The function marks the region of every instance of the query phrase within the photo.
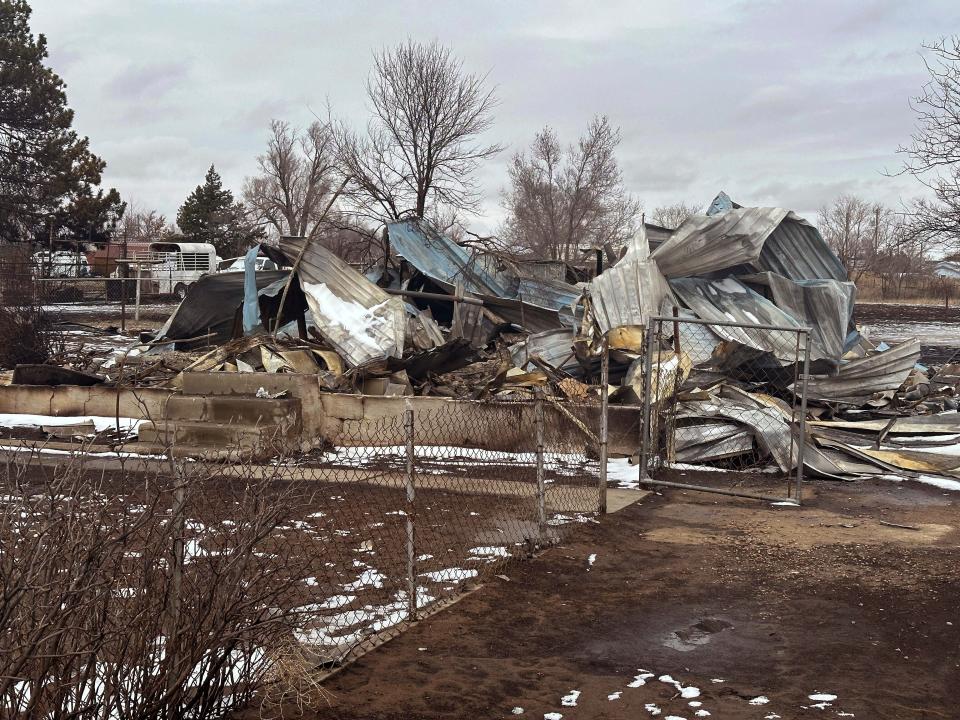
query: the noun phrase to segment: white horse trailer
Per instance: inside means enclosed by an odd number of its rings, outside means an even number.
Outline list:
[[[214,245],[207,243],[173,242],[152,242],[147,253],[136,253],[134,259],[152,261],[156,263],[144,268],[143,290],[159,294],[173,294],[182,300],[190,284],[206,274],[215,271],[217,267],[217,257]]]

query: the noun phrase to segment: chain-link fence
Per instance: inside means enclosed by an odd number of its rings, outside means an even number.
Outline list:
[[[805,391],[810,359],[810,332],[804,328],[724,321],[709,321],[688,317],[653,317],[648,325],[644,371],[644,426],[641,455],[641,482],[764,499],[800,502],[802,481],[806,407]],[[711,480],[697,484],[685,480],[691,475]],[[783,495],[775,494],[783,486]]]
[[[253,460],[242,442],[218,458],[173,445],[166,454],[143,454],[123,444],[76,453],[6,448],[0,507],[0,564],[7,592],[0,599],[0,613],[11,630],[0,638],[0,712],[18,717],[220,717],[253,701],[318,700],[317,667],[336,667],[379,644],[483,582],[510,572],[510,564],[554,543],[580,523],[591,522],[604,502],[597,435],[581,422],[588,410],[568,408],[542,396],[533,401],[454,403],[422,398],[401,413],[344,421],[319,449],[294,452],[278,435],[267,439],[276,449],[272,460]]]

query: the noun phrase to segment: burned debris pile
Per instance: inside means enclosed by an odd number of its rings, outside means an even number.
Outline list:
[[[641,231],[608,267],[578,281],[575,271],[545,274],[543,261],[527,264],[465,247],[418,219],[388,225],[389,254],[364,275],[314,240],[283,237],[278,247],[251,248],[243,272],[209,274],[196,283],[156,335],[130,347],[73,363],[73,368],[114,384],[179,388],[184,372],[257,372],[315,374],[326,391],[391,396],[416,395],[470,399],[542,396],[561,401],[599,403],[602,356],[609,354],[609,402],[637,406],[649,399],[654,415],[669,404],[671,415],[668,461],[723,465],[740,456],[787,472],[801,461],[812,474],[845,479],[876,473],[960,475],[960,459],[943,450],[960,431],[957,397],[960,366],[920,366],[920,344],[915,339],[892,347],[873,343],[858,331],[854,318],[856,289],[843,266],[814,226],[786,209],[740,207],[722,192],[704,215],[692,216],[674,231]],[[282,270],[256,271],[257,254],[267,254]],[[801,412],[807,421],[803,453],[794,444]]]

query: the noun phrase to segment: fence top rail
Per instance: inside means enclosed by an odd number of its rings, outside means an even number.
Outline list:
[[[723,320],[708,320],[699,318],[685,317],[663,316],[650,316],[650,321],[663,322],[671,322],[706,325],[713,326],[734,327],[761,330],[795,332],[799,334],[808,334],[812,331],[810,327],[802,326],[785,326],[754,323],[747,323],[735,321]]]

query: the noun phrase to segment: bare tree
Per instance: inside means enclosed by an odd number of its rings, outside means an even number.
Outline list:
[[[839,196],[831,204],[821,207],[819,214],[819,227],[825,239],[847,269],[850,279],[857,283],[866,271],[882,275],[891,270],[893,260],[899,272],[906,272],[905,265],[918,267],[925,260],[928,247],[921,236],[913,237],[906,232],[903,217],[880,203],[870,203],[856,196],[847,194]]]
[[[960,36],[953,36],[925,46],[932,54],[932,60],[923,59],[930,77],[920,94],[911,101],[918,123],[909,145],[900,147],[899,151],[907,156],[902,171],[913,175],[933,193],[933,199],[919,199],[910,206],[911,232],[927,234],[938,240],[958,245],[960,237]]]
[[[174,226],[168,222],[165,216],[155,210],[149,210],[130,202],[121,222],[118,235],[125,238],[131,242],[150,242],[157,241],[174,232]]]
[[[870,217],[870,206],[864,199],[851,195],[841,195],[830,204],[821,207],[818,214],[820,230],[827,242],[847,269],[850,278],[856,281],[865,270],[868,263],[867,254],[867,239],[869,235]]]
[[[597,116],[591,123],[585,135],[577,143],[563,149],[553,129],[546,127],[537,134],[529,150],[515,154],[509,167],[510,189],[504,193],[503,204],[508,214],[501,235],[515,246],[524,248],[536,256],[567,260],[575,259],[579,245],[618,246],[634,235],[640,220],[641,203],[625,191],[615,153],[621,137],[619,129],[612,127],[607,116]]]
[[[245,180],[243,193],[246,204],[258,219],[279,235],[311,236],[322,214],[336,185],[333,140],[329,125],[314,121],[303,133],[282,120],[271,120],[267,152],[257,158],[260,174]]]
[[[649,221],[664,228],[675,229],[678,227],[689,217],[700,213],[700,207],[694,204],[681,201],[676,203],[655,208],[652,213],[648,217]]]
[[[480,162],[500,152],[501,145],[481,143],[479,136],[491,127],[496,100],[492,90],[486,89],[486,75],[466,74],[461,61],[453,57],[450,50],[436,43],[425,44],[411,41],[376,54],[366,90],[373,114],[364,132],[356,132],[342,122],[334,123],[334,138],[342,174],[352,178],[346,198],[357,217],[379,224],[407,216],[422,218],[441,207],[474,212],[479,204],[479,191],[473,176]]]

